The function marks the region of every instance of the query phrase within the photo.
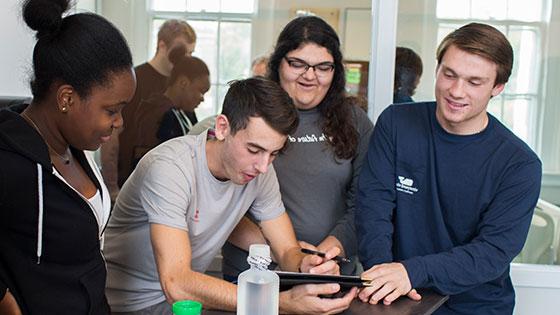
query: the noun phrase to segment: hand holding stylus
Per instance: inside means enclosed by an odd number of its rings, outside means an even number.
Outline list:
[[[322,258],[326,258],[326,254],[322,252],[317,251],[305,248],[301,248],[301,252],[307,254],[316,255]],[[336,256],[330,259],[334,260],[339,263],[343,263],[341,262],[347,263],[351,262],[351,260],[347,258],[339,256]]]
[[[318,274],[325,274],[340,275],[340,268],[336,260],[333,258],[341,253],[340,248],[336,247],[333,247],[328,250],[324,252],[324,257],[314,254],[309,255],[305,255],[301,261],[299,270],[300,272]]]

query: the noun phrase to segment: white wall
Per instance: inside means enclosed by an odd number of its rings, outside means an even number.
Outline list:
[[[20,1],[16,0],[1,0],[0,5],[0,35],[0,57],[0,95],[11,96],[31,96],[28,82],[30,77],[32,53],[35,41],[32,32],[23,21],[21,17],[21,10]]]
[[[0,36],[0,68],[0,95],[5,96],[31,96],[29,84],[32,74],[32,60],[33,48],[35,44],[35,32],[28,28],[21,16],[21,0],[0,0]],[[96,0],[80,0],[77,6],[79,11],[90,11],[95,10]]]
[[[539,265],[529,264],[520,264],[512,263],[510,272],[516,295],[516,303],[514,311],[514,315],[530,315],[534,314],[545,315],[555,315],[559,313],[560,307],[560,273],[560,266]]]
[[[133,56],[133,63],[136,65],[143,63],[153,56],[148,56],[150,37],[150,16],[148,15],[146,5],[148,1],[134,0],[101,0],[101,8],[100,13],[115,25],[121,31],[128,42],[130,48]]]

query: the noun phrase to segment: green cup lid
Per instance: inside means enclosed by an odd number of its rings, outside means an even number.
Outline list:
[[[201,312],[202,308],[202,304],[196,301],[189,300],[186,300],[182,301],[178,301],[174,303],[172,308],[173,312],[174,315],[199,315]]]

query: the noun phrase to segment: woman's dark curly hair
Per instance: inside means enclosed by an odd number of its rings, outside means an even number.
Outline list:
[[[322,118],[321,127],[334,151],[337,158],[344,159],[350,159],[356,154],[358,142],[358,134],[354,126],[353,121],[351,105],[345,102],[345,75],[339,39],[333,28],[320,18],[312,16],[297,17],[287,24],[279,35],[274,51],[271,56],[268,66],[269,78],[279,84],[279,66],[286,54],[310,42],[326,48],[333,57],[335,66],[333,80],[325,97],[318,106]]]

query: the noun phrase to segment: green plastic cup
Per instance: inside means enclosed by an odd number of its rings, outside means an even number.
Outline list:
[[[202,306],[202,304],[196,301],[189,300],[185,300],[183,301],[178,301],[174,303],[173,304],[172,308],[173,312],[174,315],[197,315],[201,314]]]

